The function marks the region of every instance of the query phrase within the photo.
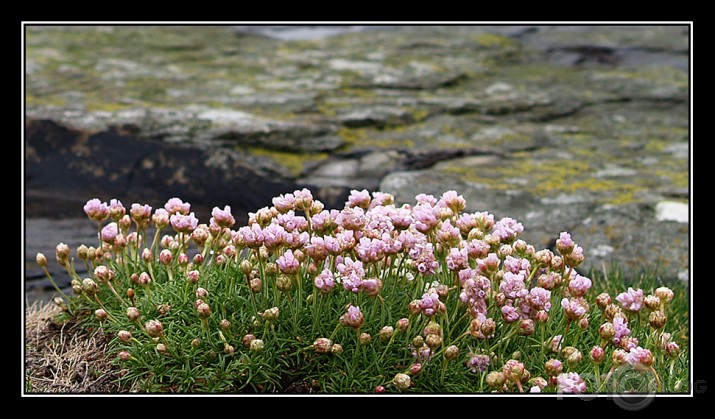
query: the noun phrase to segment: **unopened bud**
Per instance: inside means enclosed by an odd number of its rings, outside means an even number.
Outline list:
[[[226,345],[224,348],[224,353],[228,354],[229,355],[233,355],[235,351],[235,348],[231,345]]]
[[[69,246],[67,244],[63,243],[59,243],[56,247],[56,259],[59,264],[63,266],[65,265],[69,258],[70,252]]]
[[[118,338],[123,342],[128,342],[132,337],[132,336],[131,332],[124,330],[122,330],[118,332]]]
[[[364,332],[359,335],[358,340],[359,344],[364,345],[371,343],[372,337],[369,333]]]
[[[262,288],[262,280],[259,278],[252,278],[250,281],[250,286],[251,290],[253,293],[257,293],[261,292]]]
[[[263,350],[265,345],[263,340],[259,339],[253,339],[250,343],[250,350],[255,352],[259,352]]]
[[[187,254],[183,253],[180,253],[177,259],[179,265],[183,267],[187,266],[189,262],[189,258]]]
[[[526,336],[530,335],[534,333],[535,329],[534,321],[530,319],[522,319],[519,324],[519,334]]]
[[[163,250],[162,250],[159,256],[159,260],[162,265],[168,265],[172,262],[173,258],[173,256],[170,250],[166,249],[165,249]]]
[[[458,356],[459,352],[459,348],[455,345],[450,345],[445,349],[444,354],[445,358],[449,360],[453,360],[454,359]]]
[[[442,339],[439,335],[435,334],[430,334],[425,337],[425,342],[430,349],[434,350],[439,347],[442,343]]]
[[[672,342],[667,343],[665,347],[665,351],[668,356],[672,358],[673,358],[677,357],[680,352],[680,348],[678,344],[674,342],[670,341]]]
[[[481,325],[481,332],[487,337],[489,337],[493,335],[496,329],[496,325],[495,321],[491,318],[487,318]]]
[[[203,263],[204,259],[203,255],[199,253],[198,252],[195,256],[194,254],[193,261],[194,265],[199,266]]]
[[[145,272],[143,272],[139,275],[138,284],[142,286],[147,286],[152,282],[149,274]]]
[[[587,316],[584,316],[579,320],[578,327],[583,330],[588,329],[589,325],[589,321]]]
[[[415,316],[420,313],[421,309],[420,304],[420,300],[412,300],[408,305],[408,311],[411,316]]]
[[[670,288],[666,287],[660,287],[655,290],[655,295],[660,299],[662,303],[666,303],[671,301],[674,297],[674,293],[673,292]]]
[[[654,311],[650,313],[648,320],[650,326],[656,329],[660,329],[664,327],[667,321],[667,317],[664,312],[660,311]]]
[[[419,336],[414,337],[412,341],[412,345],[416,348],[420,348],[424,345],[425,341],[423,337],[418,335]]]
[[[240,270],[244,273],[247,277],[253,268],[253,267],[250,261],[246,259],[242,260],[242,261],[239,266]]]
[[[606,341],[611,341],[615,335],[615,328],[612,322],[604,322],[599,328],[599,334],[601,338],[602,339]]]
[[[133,321],[139,318],[140,314],[138,308],[134,307],[128,307],[126,312],[127,318],[131,321]]]
[[[661,301],[657,296],[653,295],[650,295],[644,298],[644,306],[651,311],[659,309],[660,305],[661,305]]]
[[[605,357],[605,353],[604,349],[597,345],[596,345],[591,350],[589,355],[592,362],[596,365],[600,365],[604,361]]]
[[[411,384],[411,379],[409,375],[403,373],[399,373],[397,374],[396,374],[393,380],[393,384],[400,390],[405,390],[409,388]]]
[[[141,255],[142,261],[148,264],[153,262],[154,256],[151,250],[147,248],[144,248]]]
[[[200,272],[197,270],[192,270],[187,273],[187,278],[189,282],[193,284],[197,284],[199,282],[200,278]]]
[[[82,282],[82,291],[88,295],[92,295],[96,294],[98,290],[98,286],[97,285],[93,280],[89,278],[85,278]]]
[[[331,340],[326,338],[319,338],[314,341],[313,346],[314,350],[319,353],[326,353],[330,351],[333,345]]]
[[[603,292],[597,296],[596,301],[597,305],[599,309],[604,310],[610,303],[611,305],[611,298],[609,294],[605,292]]]
[[[266,321],[270,322],[274,322],[278,319],[280,312],[279,308],[277,307],[273,307],[268,309],[267,309],[263,312],[263,316]]]
[[[191,342],[192,347],[197,348],[199,346],[201,342],[199,338],[194,338]]]
[[[393,335],[395,329],[391,326],[385,326],[379,331],[379,336],[382,341],[386,341],[390,339]]]
[[[135,294],[135,293],[134,289],[130,288],[128,288],[126,292],[127,297],[131,299],[134,298]]]
[[[149,320],[144,326],[144,328],[149,335],[154,338],[161,336],[162,333],[164,333],[164,327],[159,320]]]
[[[613,364],[616,368],[617,367],[626,363],[627,361],[627,353],[625,350],[621,349],[615,349],[612,354],[612,358]]]
[[[386,389],[384,386],[380,385],[379,385],[374,388],[374,393],[381,394],[385,393]]]
[[[621,308],[614,304],[610,304],[605,308],[604,313],[605,317],[610,321],[612,321],[616,316],[617,315],[622,313],[622,312]]]
[[[549,319],[549,315],[547,311],[543,310],[538,310],[534,315],[534,320],[538,323],[544,323],[548,322]]]
[[[165,354],[168,352],[167,349],[166,345],[162,343],[158,343],[156,347],[157,352],[161,354]]]
[[[545,365],[545,370],[548,375],[554,377],[558,375],[563,372],[563,367],[564,369],[563,363],[559,360],[555,359],[551,358],[553,359],[548,360]]]
[[[407,331],[409,324],[410,323],[408,318],[402,318],[398,320],[396,324],[397,328],[398,331],[403,332]]]
[[[95,311],[95,315],[99,321],[103,321],[107,319],[107,314],[105,310],[100,308]]]
[[[408,371],[407,373],[411,375],[415,375],[422,371],[422,364],[420,363],[414,363],[409,366]]]
[[[492,371],[486,375],[486,380],[487,384],[493,389],[501,389],[506,381],[506,377],[503,372],[497,371]]]
[[[334,354],[338,355],[342,353],[343,353],[343,348],[341,344],[336,343],[332,345],[331,349],[331,353]]]
[[[252,341],[256,339],[256,337],[252,334],[246,334],[242,339],[242,343],[248,348],[249,348]]]
[[[131,357],[130,353],[127,351],[120,351],[117,356],[120,360],[125,361],[129,360]]]
[[[286,292],[290,291],[290,290],[292,286],[292,281],[290,277],[284,274],[280,274],[276,280],[276,286],[279,291]]]
[[[211,311],[210,307],[207,303],[203,302],[204,303],[199,304],[197,308],[197,312],[200,318],[207,318],[211,315]]]
[[[441,335],[441,327],[438,323],[434,321],[430,321],[423,331],[423,336],[427,336],[433,334],[437,335]]]
[[[230,321],[226,319],[222,319],[219,324],[220,328],[224,330],[226,330],[230,329],[232,325]]]
[[[196,291],[196,298],[202,299],[208,297],[208,291],[202,287],[198,287]]]

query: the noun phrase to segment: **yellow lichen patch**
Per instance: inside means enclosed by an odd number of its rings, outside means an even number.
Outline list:
[[[320,161],[328,158],[328,153],[299,153],[275,150],[270,150],[259,147],[248,147],[247,151],[256,156],[262,156],[270,158],[275,163],[286,168],[291,175],[297,177],[302,173],[305,164]]]
[[[471,40],[477,44],[482,47],[489,48],[502,48],[516,45],[516,41],[511,38],[504,36],[495,34],[487,33],[482,33],[471,36]]]

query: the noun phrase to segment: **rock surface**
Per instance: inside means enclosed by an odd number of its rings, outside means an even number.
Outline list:
[[[270,204],[270,197],[306,186],[330,207],[342,206],[350,189],[380,190],[394,194],[400,202],[412,202],[418,192],[437,194],[453,189],[466,196],[470,211],[486,211],[519,219],[525,226],[525,239],[548,248],[561,231],[568,230],[587,253],[583,270],[609,268],[614,262],[630,276],[655,271],[665,279],[689,279],[689,26],[411,26],[366,28],[309,32],[301,39],[290,40],[284,27],[264,37],[261,31],[231,27],[112,27],[28,26],[26,36],[25,214],[26,218],[82,218],[81,206],[91,197],[162,205],[169,197],[178,196],[194,204],[200,216],[206,218],[211,207],[229,204],[240,215]],[[37,250],[53,256],[55,243],[64,240],[61,229],[35,221],[27,223],[26,260],[32,260]],[[41,225],[44,241],[30,240]]]

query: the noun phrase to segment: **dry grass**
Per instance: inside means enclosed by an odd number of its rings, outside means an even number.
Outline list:
[[[110,338],[99,329],[91,332],[82,331],[75,322],[58,323],[54,319],[60,309],[52,303],[34,303],[26,308],[25,328],[25,390],[27,394],[70,393],[115,393],[119,391],[116,380],[120,371],[117,367],[111,365],[111,359],[107,355],[106,348]]]

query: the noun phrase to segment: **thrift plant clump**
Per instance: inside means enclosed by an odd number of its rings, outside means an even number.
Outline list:
[[[525,227],[510,217],[498,219],[487,212],[465,212],[466,201],[453,190],[438,197],[421,193],[414,204],[396,206],[392,194],[353,190],[342,210],[327,210],[306,188],[273,198],[273,205],[249,214],[246,225],[238,227],[229,207],[215,207],[208,224],[199,222],[189,204],[173,197],[161,209],[135,203],[126,209],[120,201],[89,200],[83,210],[97,228],[96,246],[80,245],[72,258],[70,248],[62,242],[56,246],[56,261],[71,274],[73,294],[54,299],[66,316],[111,335],[123,390],[147,392],[172,392],[477,393],[481,392],[592,393],[622,391],[617,379],[625,369],[641,378],[635,391],[683,391],[681,381],[673,382],[673,371],[688,367],[677,337],[666,332],[673,291],[666,287],[596,293],[595,280],[576,272],[586,253],[567,232],[560,232],[554,250],[538,249],[519,238]],[[37,262],[50,278],[45,255],[37,253]],[[79,277],[74,266],[81,262],[87,269],[87,277]]]

